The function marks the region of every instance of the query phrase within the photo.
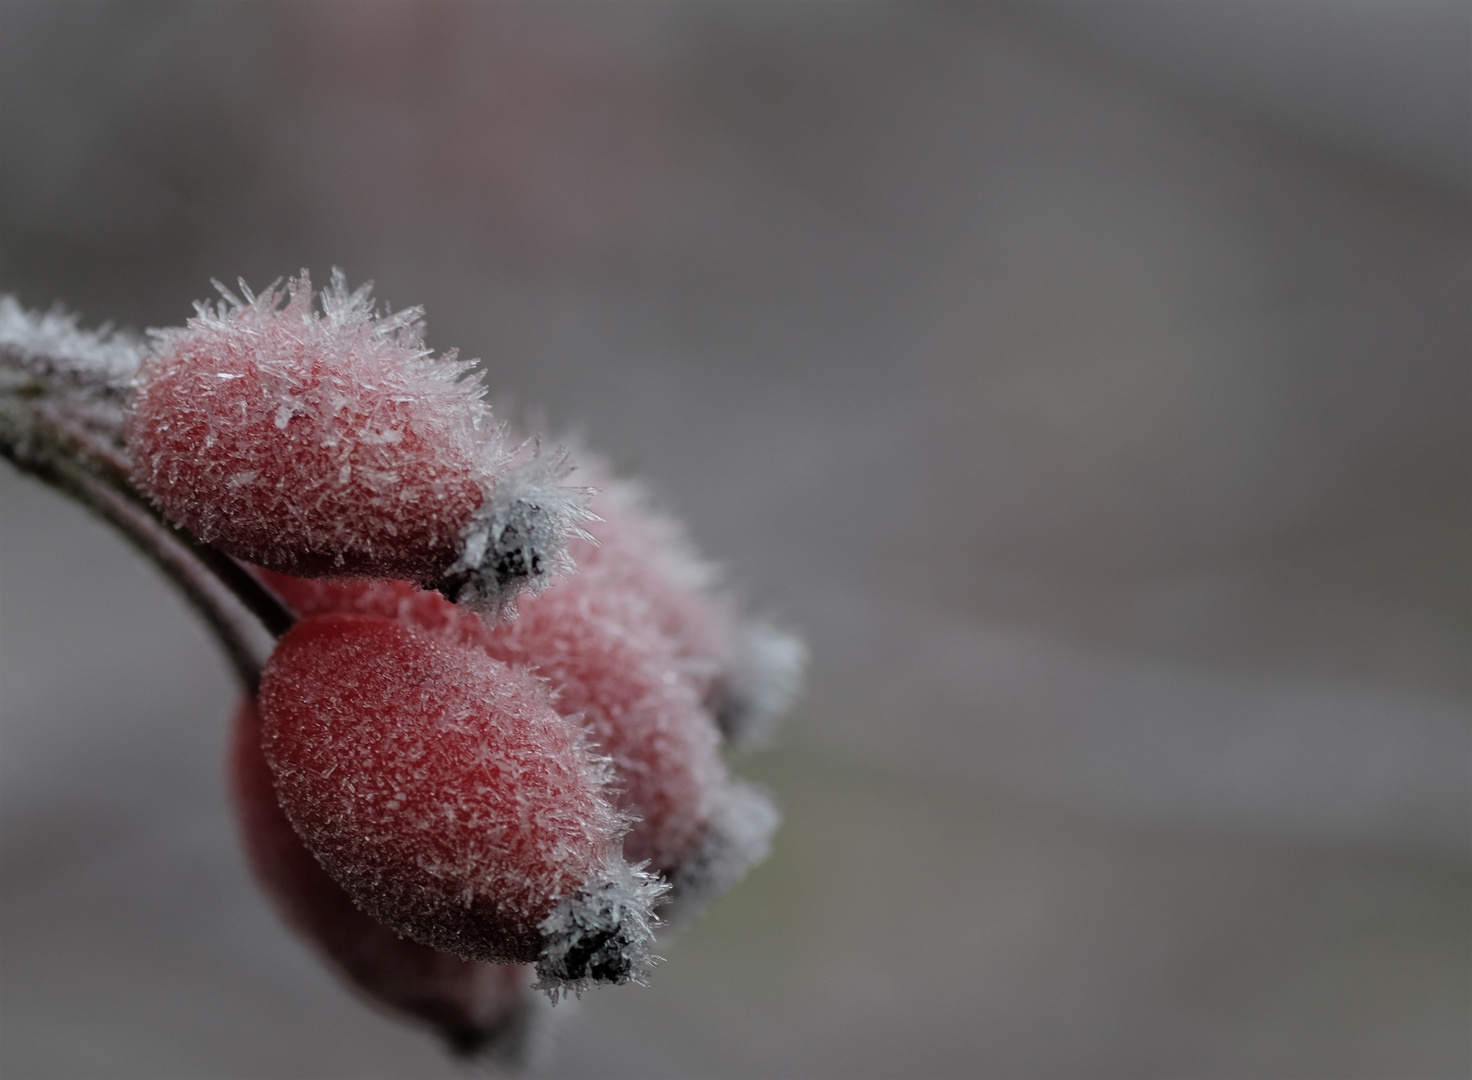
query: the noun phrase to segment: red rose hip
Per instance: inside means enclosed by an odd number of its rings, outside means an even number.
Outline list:
[[[281,810],[270,769],[263,755],[260,715],[253,699],[240,703],[232,725],[229,771],[232,798],[252,870],[288,924],[309,941],[347,982],[374,1004],[432,1027],[459,1053],[485,1055],[517,1065],[524,1057],[546,1006],[531,990],[530,968],[465,960],[407,939],[360,910],[349,895],[324,871]]]
[[[595,457],[579,466],[578,478],[599,490],[589,504],[593,515],[585,535],[571,540],[568,553],[582,574],[601,574],[608,587],[639,598],[649,619],[673,642],[676,662],[697,687],[726,739],[740,747],[764,742],[799,692],[808,653],[798,638],[763,619],[743,618],[728,593],[719,588],[719,570],[700,557],[677,521],[654,512],[641,485],[613,477]]]
[[[135,482],[176,524],[233,556],[295,576],[365,576],[409,579],[475,605],[497,609],[525,588],[539,586],[562,562],[564,545],[583,512],[584,493],[562,485],[566,457],[513,450],[482,400],[483,387],[451,353],[437,359],[424,347],[422,311],[414,308],[383,317],[375,316],[366,286],[350,294],[339,271],[314,312],[311,284],[305,271],[283,291],[237,299],[229,294],[214,309],[201,305],[186,327],[154,332],[155,352],[139,370],[127,435]]]
[[[650,909],[661,889],[657,882],[625,864],[618,849],[626,824],[606,795],[607,764],[587,750],[580,727],[556,714],[541,683],[475,650],[439,640],[387,618],[333,613],[302,619],[282,638],[263,672],[260,694],[264,749],[285,815],[329,875],[370,915],[415,941],[468,959],[535,963],[547,985],[635,981],[649,963]]]
[[[615,805],[634,819],[622,847],[629,862],[647,862],[672,883],[670,912],[683,918],[728,889],[766,855],[778,814],[765,794],[730,776],[720,755],[720,735],[700,696],[706,680],[693,678],[684,644],[665,631],[658,604],[606,563],[592,563],[522,602],[518,618],[490,625],[433,593],[404,582],[320,582],[263,573],[264,581],[304,616],[335,611],[375,615],[409,625],[453,648],[466,647],[545,679],[557,712],[579,722],[599,751],[610,757],[616,776]]]

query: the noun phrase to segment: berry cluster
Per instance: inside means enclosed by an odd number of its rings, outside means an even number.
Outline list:
[[[420,309],[376,316],[365,288],[350,292],[338,273],[318,301],[304,272],[283,290],[225,298],[177,330],[157,331],[135,379],[124,436],[133,482],[172,524],[238,561],[296,617],[263,666],[258,691],[237,713],[232,783],[252,863],[283,911],[365,994],[435,1026],[459,1049],[514,1039],[527,1028],[527,967],[551,994],[645,977],[658,914],[682,917],[725,890],[764,855],[778,816],[764,793],[728,775],[720,745],[757,736],[797,689],[802,644],[760,622],[741,620],[674,524],[651,513],[638,487],[513,438],[490,414],[469,365],[425,350]]]
[[[249,692],[233,723],[231,785],[252,866],[286,918],[373,1001],[434,1026],[459,1050],[523,1046],[532,1027],[533,986],[557,995],[596,984],[642,981],[659,919],[685,918],[763,859],[778,816],[767,795],[727,773],[721,746],[758,738],[795,693],[804,657],[800,642],[766,624],[741,618],[675,524],[651,512],[641,491],[593,461],[519,442],[491,414],[470,365],[425,349],[421,310],[377,315],[365,288],[349,292],[340,273],[317,298],[305,272],[282,289],[203,304],[185,327],[152,332],[150,345],[130,341],[126,378],[109,368],[93,397],[115,411],[84,426],[65,407],[43,411],[29,403],[64,396],[76,371],[30,346],[43,324],[16,309],[13,328],[0,321],[2,446],[11,460],[43,478],[81,476],[80,496],[156,557],[221,630],[216,593],[229,590],[278,638],[263,665],[237,659]],[[239,634],[220,632],[239,658]]]

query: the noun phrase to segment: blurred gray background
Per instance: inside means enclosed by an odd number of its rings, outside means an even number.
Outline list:
[[[180,323],[215,277],[264,285],[303,266],[376,281],[381,299],[428,306],[431,345],[483,358],[497,393],[647,479],[752,600],[805,632],[815,657],[810,690],[777,747],[736,765],[776,789],[787,813],[774,858],[669,947],[653,987],[591,994],[564,1031],[553,1076],[1464,1077],[1472,1073],[1472,735],[1469,730],[1472,552],[1472,9],[1460,2],[745,3],[14,3],[0,5],[0,289],[134,327]],[[235,691],[223,660],[179,600],[124,544],[50,492],[1,468],[0,817],[0,1070],[8,1077],[453,1077],[463,1074],[426,1036],[377,1017],[340,989],[272,916],[237,852],[221,784],[224,717]]]

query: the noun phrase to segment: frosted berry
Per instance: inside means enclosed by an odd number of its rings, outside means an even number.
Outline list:
[[[660,890],[656,882],[625,864],[618,851],[625,824],[605,795],[606,765],[588,751],[580,727],[556,714],[540,682],[485,655],[376,615],[331,614],[303,618],[282,638],[263,672],[260,694],[264,749],[285,815],[328,874],[370,915],[413,940],[470,960],[536,963],[545,983],[575,985],[636,980],[648,964],[651,908]]]
[[[565,457],[512,449],[482,400],[483,388],[453,351],[437,359],[424,347],[421,309],[377,317],[366,286],[350,293],[338,271],[315,312],[310,280],[305,270],[282,291],[236,298],[227,292],[214,308],[201,305],[186,327],[154,332],[155,352],[139,371],[127,436],[136,483],[175,523],[231,555],[297,576],[370,576],[409,579],[462,600],[496,608],[524,589],[541,584],[562,564],[563,549],[582,512],[583,493],[563,485]]]
[[[660,626],[658,609],[623,578],[597,563],[553,582],[544,592],[521,601],[519,618],[491,625],[409,582],[319,582],[266,574],[266,582],[302,615],[345,610],[397,620],[453,645],[468,647],[547,679],[557,711],[582,723],[599,751],[610,756],[616,775],[616,805],[635,819],[622,847],[629,862],[647,862],[673,883],[676,912],[683,915],[726,890],[766,855],[778,815],[765,795],[729,776],[719,752],[720,735],[681,656],[681,645]]]
[[[502,965],[462,959],[405,938],[360,910],[347,893],[324,871],[282,812],[263,751],[260,714],[253,700],[244,699],[236,711],[231,732],[230,787],[250,866],[286,921],[312,944],[341,976],[372,1003],[434,1028],[456,1052],[480,1054],[516,1064],[524,1058],[543,1018],[543,1003],[532,991],[533,971],[525,965]]]
[[[742,618],[730,597],[719,588],[719,572],[696,552],[678,522],[653,511],[641,486],[614,478],[596,458],[581,455],[577,480],[596,488],[586,535],[571,540],[568,553],[583,574],[600,574],[609,587],[640,598],[657,626],[673,641],[677,662],[699,691],[727,739],[741,746],[766,740],[780,716],[788,710],[800,687],[807,656],[801,640],[762,619]]]
[[[424,348],[422,311],[376,315],[365,288],[349,292],[340,273],[321,296],[318,309],[305,271],[284,289],[223,299],[181,328],[153,333],[151,346],[88,335],[61,316],[0,328],[15,338],[8,355],[5,455],[100,512],[159,564],[205,616],[256,696],[237,716],[232,783],[254,868],[290,920],[371,1000],[436,1027],[454,1046],[509,1046],[525,1027],[529,981],[556,994],[595,983],[637,981],[649,964],[653,906],[671,895],[682,915],[734,882],[765,853],[777,816],[769,798],[729,775],[720,755],[787,707],[805,659],[800,643],[775,629],[743,618],[678,527],[652,512],[638,489],[586,468],[577,484],[601,485],[595,521],[587,507],[593,488],[573,486],[567,456],[515,445],[482,403],[483,389],[452,353],[436,359]],[[281,638],[262,671],[260,630]],[[15,323],[14,304],[0,302],[0,322]]]
[[[523,604],[520,617],[475,632],[485,652],[499,660],[538,672],[554,687],[556,708],[565,715],[581,717],[594,743],[614,760],[620,787],[619,804],[639,817],[623,843],[626,856],[666,871],[676,868],[699,842],[707,824],[711,800],[727,776],[719,752],[719,734],[691,681],[682,677],[672,641],[661,632],[647,603],[591,568],[567,578]]]
[[[602,535],[616,541],[599,547],[575,541],[578,571],[525,603],[520,619],[484,628],[479,634],[489,655],[539,671],[556,689],[558,711],[580,714],[596,744],[613,758],[622,790],[619,804],[640,817],[624,843],[630,860],[648,860],[674,885],[672,917],[681,919],[733,886],[751,867],[766,857],[779,814],[764,793],[730,776],[720,755],[721,736],[708,705],[724,674],[733,613],[676,562],[660,564],[659,532],[616,531],[618,518],[600,513]],[[692,554],[683,566],[701,569]]]

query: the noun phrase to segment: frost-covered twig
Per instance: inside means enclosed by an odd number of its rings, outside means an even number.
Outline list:
[[[27,313],[10,295],[0,297],[0,453],[26,472],[70,496],[117,528],[177,586],[219,639],[244,687],[253,692],[269,649],[262,649],[261,629],[273,639],[289,628],[294,615],[251,575],[227,557],[197,541],[162,518],[130,482],[131,465],[124,440],[126,394],[144,349],[137,339],[103,330],[89,332],[78,327],[76,317],[56,311],[44,314]]]

